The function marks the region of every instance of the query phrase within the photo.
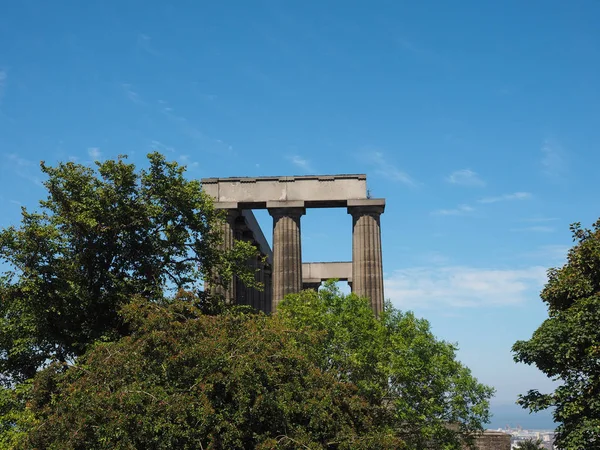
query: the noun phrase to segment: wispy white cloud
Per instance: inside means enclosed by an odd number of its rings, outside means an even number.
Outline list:
[[[151,140],[151,146],[152,150],[157,150],[162,153],[167,152],[172,153],[175,151],[174,147],[169,146],[157,140]]]
[[[401,170],[384,157],[383,153],[378,151],[372,151],[366,153],[364,156],[367,162],[375,168],[375,173],[392,181],[399,182],[411,187],[415,187],[419,184],[405,172]]]
[[[215,153],[221,154],[233,154],[234,150],[233,146],[225,142],[221,139],[211,137],[205,134],[197,125],[187,118],[173,112],[173,108],[168,107],[164,107],[160,110],[166,117],[179,127],[182,132],[189,138],[193,140],[201,149]],[[159,104],[163,105],[167,105],[167,102],[163,101],[159,101]]]
[[[43,186],[41,178],[37,174],[39,171],[39,162],[25,159],[13,153],[4,154],[6,162],[6,168],[19,176],[39,186]]]
[[[521,219],[520,222],[536,223],[540,223],[553,222],[558,220],[558,218],[550,217],[533,217],[529,218]]]
[[[400,36],[395,39],[395,42],[399,49],[413,55],[415,58],[427,63],[432,63],[438,65],[445,65],[445,62],[441,55],[430,49],[404,36]]]
[[[195,168],[199,166],[199,162],[191,160],[190,156],[186,154],[182,154],[177,158],[179,162],[180,163],[188,167],[189,168]]]
[[[139,33],[137,36],[137,43],[138,47],[142,49],[144,51],[152,55],[157,56],[160,54],[156,51],[152,44],[152,38],[148,35],[143,33]]]
[[[478,200],[479,203],[493,203],[505,201],[520,200],[524,200],[532,198],[532,194],[528,192],[515,192],[515,193],[492,197],[486,197]]]
[[[458,206],[457,208],[451,209],[442,209],[436,210],[431,212],[432,215],[451,216],[455,216],[468,214],[474,211],[475,209],[468,205],[463,204]]]
[[[424,264],[441,265],[447,265],[450,261],[449,257],[439,252],[435,251],[429,251],[419,256],[419,260]]]
[[[524,252],[520,254],[521,257],[534,259],[544,261],[547,266],[565,263],[569,251],[571,247],[567,245],[553,244],[540,246],[539,248],[530,251]]]
[[[293,155],[288,157],[288,160],[297,167],[304,171],[309,172],[313,172],[313,169],[310,162],[306,159],[298,155]]]
[[[88,148],[88,154],[90,158],[92,158],[93,161],[99,161],[102,157],[102,152],[96,147],[92,147]]]
[[[449,183],[459,185],[473,187],[483,187],[486,183],[481,179],[477,173],[469,169],[460,169],[462,170],[457,170],[451,173],[446,179]]]
[[[124,91],[127,98],[132,102],[140,105],[144,105],[145,103],[137,92],[133,90],[132,85],[128,83],[122,83],[121,86]]]
[[[394,305],[402,309],[425,308],[453,308],[494,307],[521,304],[531,298],[537,298],[537,293],[546,280],[546,269],[540,265],[521,269],[494,269],[459,266],[431,267],[418,267],[398,270],[385,277],[385,293]]]
[[[541,163],[542,173],[548,177],[556,179],[563,178],[565,174],[566,162],[564,156],[564,152],[560,144],[550,139],[546,139],[543,144],[541,150],[542,154]]]
[[[400,37],[396,39],[396,43],[403,49],[407,51],[415,54],[419,54],[423,52],[423,50],[412,41],[407,39],[403,37]]]
[[[546,233],[550,233],[555,231],[555,227],[537,225],[539,226],[532,226],[528,227],[516,228],[511,229],[511,231],[518,232],[527,232]]]

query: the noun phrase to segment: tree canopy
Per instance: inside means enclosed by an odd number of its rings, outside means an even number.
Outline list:
[[[211,199],[203,193],[199,181],[184,178],[185,168],[157,153],[148,155],[149,167],[141,171],[126,162],[125,157],[96,163],[96,169],[70,162],[51,167],[41,163],[41,170],[46,176],[47,199],[40,202],[40,211],[31,212],[23,208],[21,225],[0,230],[0,262],[9,267],[0,278],[0,382],[11,383],[31,378],[41,366],[50,360],[64,361],[84,353],[90,344],[99,339],[111,340],[128,333],[117,310],[137,294],[154,302],[169,298],[168,289],[198,289],[204,277],[218,272],[225,281],[234,271],[248,283],[253,278],[243,270],[243,263],[254,251],[241,241],[232,252],[220,252],[219,214],[213,207]]]
[[[339,380],[356,385],[359,393],[372,403],[383,406],[387,423],[397,430],[409,448],[460,448],[459,444],[465,437],[483,429],[481,425],[489,420],[489,400],[493,394],[493,389],[478,382],[466,367],[456,360],[456,347],[448,342],[436,340],[426,320],[417,318],[410,312],[404,313],[395,309],[388,303],[379,320],[373,315],[369,301],[352,294],[343,296],[333,283],[329,283],[318,292],[309,291],[287,296],[278,308],[278,313],[294,326],[322,332],[326,337],[322,344],[311,349],[323,371],[334,372]]]
[[[184,179],[184,168],[158,154],[150,154],[148,169],[138,170],[124,159],[96,163],[95,169],[70,162],[51,167],[42,164],[49,196],[35,213],[23,208],[21,226],[0,230],[0,261],[10,268],[0,276],[0,448],[95,449],[240,449],[265,448],[354,449],[459,449],[488,420],[488,401],[494,390],[479,383],[456,358],[454,345],[435,339],[426,321],[388,307],[378,320],[365,299],[340,293],[331,282],[322,289],[288,296],[271,317],[244,307],[225,305],[201,290],[204,279],[225,285],[232,274],[251,286],[255,275],[244,265],[258,250],[241,241],[228,251],[222,250],[222,217],[196,181]]]
[[[389,308],[378,321],[366,299],[341,294],[330,284],[319,292],[307,291],[287,297],[273,317],[232,308],[216,315],[203,314],[191,297],[160,305],[139,297],[125,306],[121,312],[132,333],[114,342],[98,342],[73,364],[56,363],[37,374],[29,388],[12,394],[12,401],[27,404],[20,416],[12,416],[13,429],[3,438],[15,448],[82,449],[160,449],[181,448],[228,449],[283,448],[339,449],[460,449],[488,418],[488,401],[493,389],[479,384],[455,358],[453,345],[435,339],[425,321]]]
[[[548,317],[534,333],[530,340],[516,342],[513,347],[515,361],[534,365],[545,374],[561,384],[551,393],[542,393],[534,389],[519,397],[519,403],[533,412],[553,407],[554,420],[558,423],[556,445],[563,449],[600,448],[600,220],[593,225],[593,229],[585,229],[578,223],[571,226],[575,246],[569,251],[567,262],[562,268],[553,268],[548,271],[548,281],[541,294],[541,298],[548,306]]]
[[[375,448],[402,448],[402,440],[394,435],[381,416],[380,406],[367,401],[353,384],[338,379],[333,371],[321,371],[308,348],[320,346],[323,336],[316,332],[292,329],[278,317],[255,314],[227,313],[213,316],[205,315],[189,302],[179,301],[165,307],[139,299],[125,307],[123,311],[133,330],[132,335],[115,342],[98,344],[71,366],[57,364],[39,373],[28,396],[28,410],[33,416],[15,448],[82,449],[178,449],[331,448],[346,449]]]

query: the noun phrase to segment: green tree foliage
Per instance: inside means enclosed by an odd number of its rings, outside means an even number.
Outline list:
[[[124,313],[133,331],[131,335],[116,342],[98,344],[71,366],[57,363],[36,375],[33,389],[27,394],[28,412],[35,416],[27,433],[20,435],[15,448],[76,449],[298,449],[403,449],[403,443],[386,424],[380,408],[360,395],[357,386],[344,380],[333,370],[325,371],[318,367],[315,354],[308,349],[323,347],[325,336],[321,333],[292,328],[277,316],[226,313],[214,316],[204,315],[189,302],[178,301],[166,306],[153,304],[141,299],[125,306]]]
[[[530,340],[516,342],[513,347],[515,361],[536,365],[538,369],[561,384],[551,393],[544,394],[532,389],[527,394],[520,396],[518,403],[532,412],[554,407],[554,418],[557,423],[556,445],[563,449],[600,449],[600,220],[593,225],[593,230],[581,228],[578,223],[571,226],[576,245],[569,251],[567,263],[561,268],[553,268],[548,271],[548,281],[541,294],[542,300],[547,303],[549,316],[535,332]]]
[[[230,253],[218,252],[220,216],[197,182],[184,179],[184,168],[155,153],[149,155],[149,168],[138,171],[123,158],[98,163],[95,169],[70,162],[53,167],[41,164],[42,171],[46,176],[47,199],[40,202],[40,211],[31,212],[23,208],[21,225],[0,230],[0,262],[10,269],[0,276],[0,384],[8,385],[31,378],[40,367],[52,360],[65,361],[84,353],[90,344],[99,339],[111,340],[127,334],[127,327],[118,314],[118,309],[136,294],[155,302],[164,300],[167,288],[195,289],[206,274],[218,274],[223,280],[236,271],[246,282],[252,278],[240,266],[254,251],[242,242]]]
[[[38,213],[23,210],[21,225],[0,231],[0,261],[11,268],[0,277],[0,448],[95,449],[249,449],[253,448],[364,449],[455,449],[487,420],[491,388],[479,384],[455,358],[455,346],[435,339],[427,322],[388,307],[377,321],[366,299],[341,295],[331,283],[318,293],[309,291],[287,297],[273,317],[221,305],[198,290],[205,277],[225,283],[233,273],[251,286],[255,276],[242,266],[257,250],[241,242],[230,252],[219,251],[221,217],[196,181],[186,181],[183,168],[151,153],[148,169],[138,171],[122,158],[101,163],[94,169],[71,163],[51,167],[41,164],[49,194]]]
[[[293,326],[324,333],[326,337],[321,346],[313,346],[310,350],[315,356],[321,369],[336,376],[339,381],[352,383],[371,404],[382,406],[381,414],[385,417],[385,422],[400,433],[408,448],[415,449],[431,448],[440,449],[459,448],[462,440],[480,430],[489,417],[489,400],[494,390],[477,382],[468,369],[455,359],[455,346],[446,342],[437,340],[432,333],[426,320],[418,319],[411,313],[402,313],[388,305],[379,320],[375,318],[368,301],[352,294],[347,296],[341,294],[334,284],[330,283],[318,292],[308,291],[288,296],[278,307],[278,313]]]

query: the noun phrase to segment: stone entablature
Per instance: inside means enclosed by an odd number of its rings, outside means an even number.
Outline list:
[[[367,199],[366,174],[350,174],[348,175],[308,176],[246,178],[242,177],[220,178],[206,178],[201,180],[204,191],[213,197],[218,202],[233,202],[242,203],[244,208],[256,209],[261,208],[268,208],[266,202],[277,201],[305,201],[305,207],[346,207],[348,199]]]

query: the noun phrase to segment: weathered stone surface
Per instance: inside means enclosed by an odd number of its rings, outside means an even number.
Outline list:
[[[380,216],[385,206],[385,199],[367,199],[366,175],[349,175],[241,178],[208,178],[202,180],[203,190],[216,199],[216,207],[239,212],[233,229],[226,229],[226,242],[232,242],[231,235],[240,240],[244,230],[250,230],[245,239],[255,242],[267,261],[249,261],[250,265],[258,269],[257,280],[265,284],[265,292],[261,293],[246,289],[239,281],[226,290],[228,299],[252,306],[268,313],[275,311],[278,303],[286,294],[299,292],[303,287],[317,289],[323,280],[332,279],[346,280],[355,293],[370,299],[374,311],[378,315],[382,310],[384,300],[380,221]],[[313,263],[302,264],[301,247],[300,216],[310,207],[346,207],[353,218],[353,262]],[[252,212],[251,208],[267,208],[273,219],[273,251],[269,246]]]
[[[222,226],[223,238],[223,242],[221,245],[222,250],[228,250],[233,247],[236,230],[236,222],[240,214],[240,212],[236,209],[226,209],[226,217]],[[223,296],[226,303],[235,303],[237,297],[236,282],[235,278],[232,278],[226,287],[218,285],[214,286],[214,292]]]
[[[372,308],[376,315],[380,314],[383,309],[384,300],[382,256],[380,222],[380,215],[384,212],[385,204],[385,199],[367,199],[369,200],[348,201],[348,213],[352,215],[353,221],[353,250],[352,273],[352,291],[362,297],[370,298]]]
[[[269,262],[272,263],[272,251],[265,236],[252,211],[247,209],[241,210],[238,202],[215,202],[215,208],[230,211],[238,211],[238,216],[242,216],[244,218],[244,222],[243,226],[251,231],[261,253],[266,256]]]
[[[352,281],[352,262],[308,262],[302,264],[303,280],[305,283],[312,279],[322,281],[333,279],[337,279],[341,281]]]
[[[505,433],[494,431],[485,431],[485,432],[477,436],[475,442],[475,449],[480,450],[511,450],[511,436]],[[467,446],[463,448],[467,450]]]
[[[274,201],[306,201],[306,207],[345,207],[348,199],[367,199],[366,174],[351,174],[349,175],[314,176],[270,177],[249,178],[243,177],[219,178],[206,178],[201,180],[202,186],[205,192],[215,198],[217,202],[235,202],[242,203],[244,208],[268,208],[265,202]]]
[[[278,202],[277,207],[268,210],[273,219],[273,275],[272,280],[273,284],[272,305],[271,312],[275,312],[278,304],[287,294],[300,292],[302,288],[301,230],[300,223],[300,217],[305,213],[305,209],[299,206],[298,202],[291,202],[284,206]]]

